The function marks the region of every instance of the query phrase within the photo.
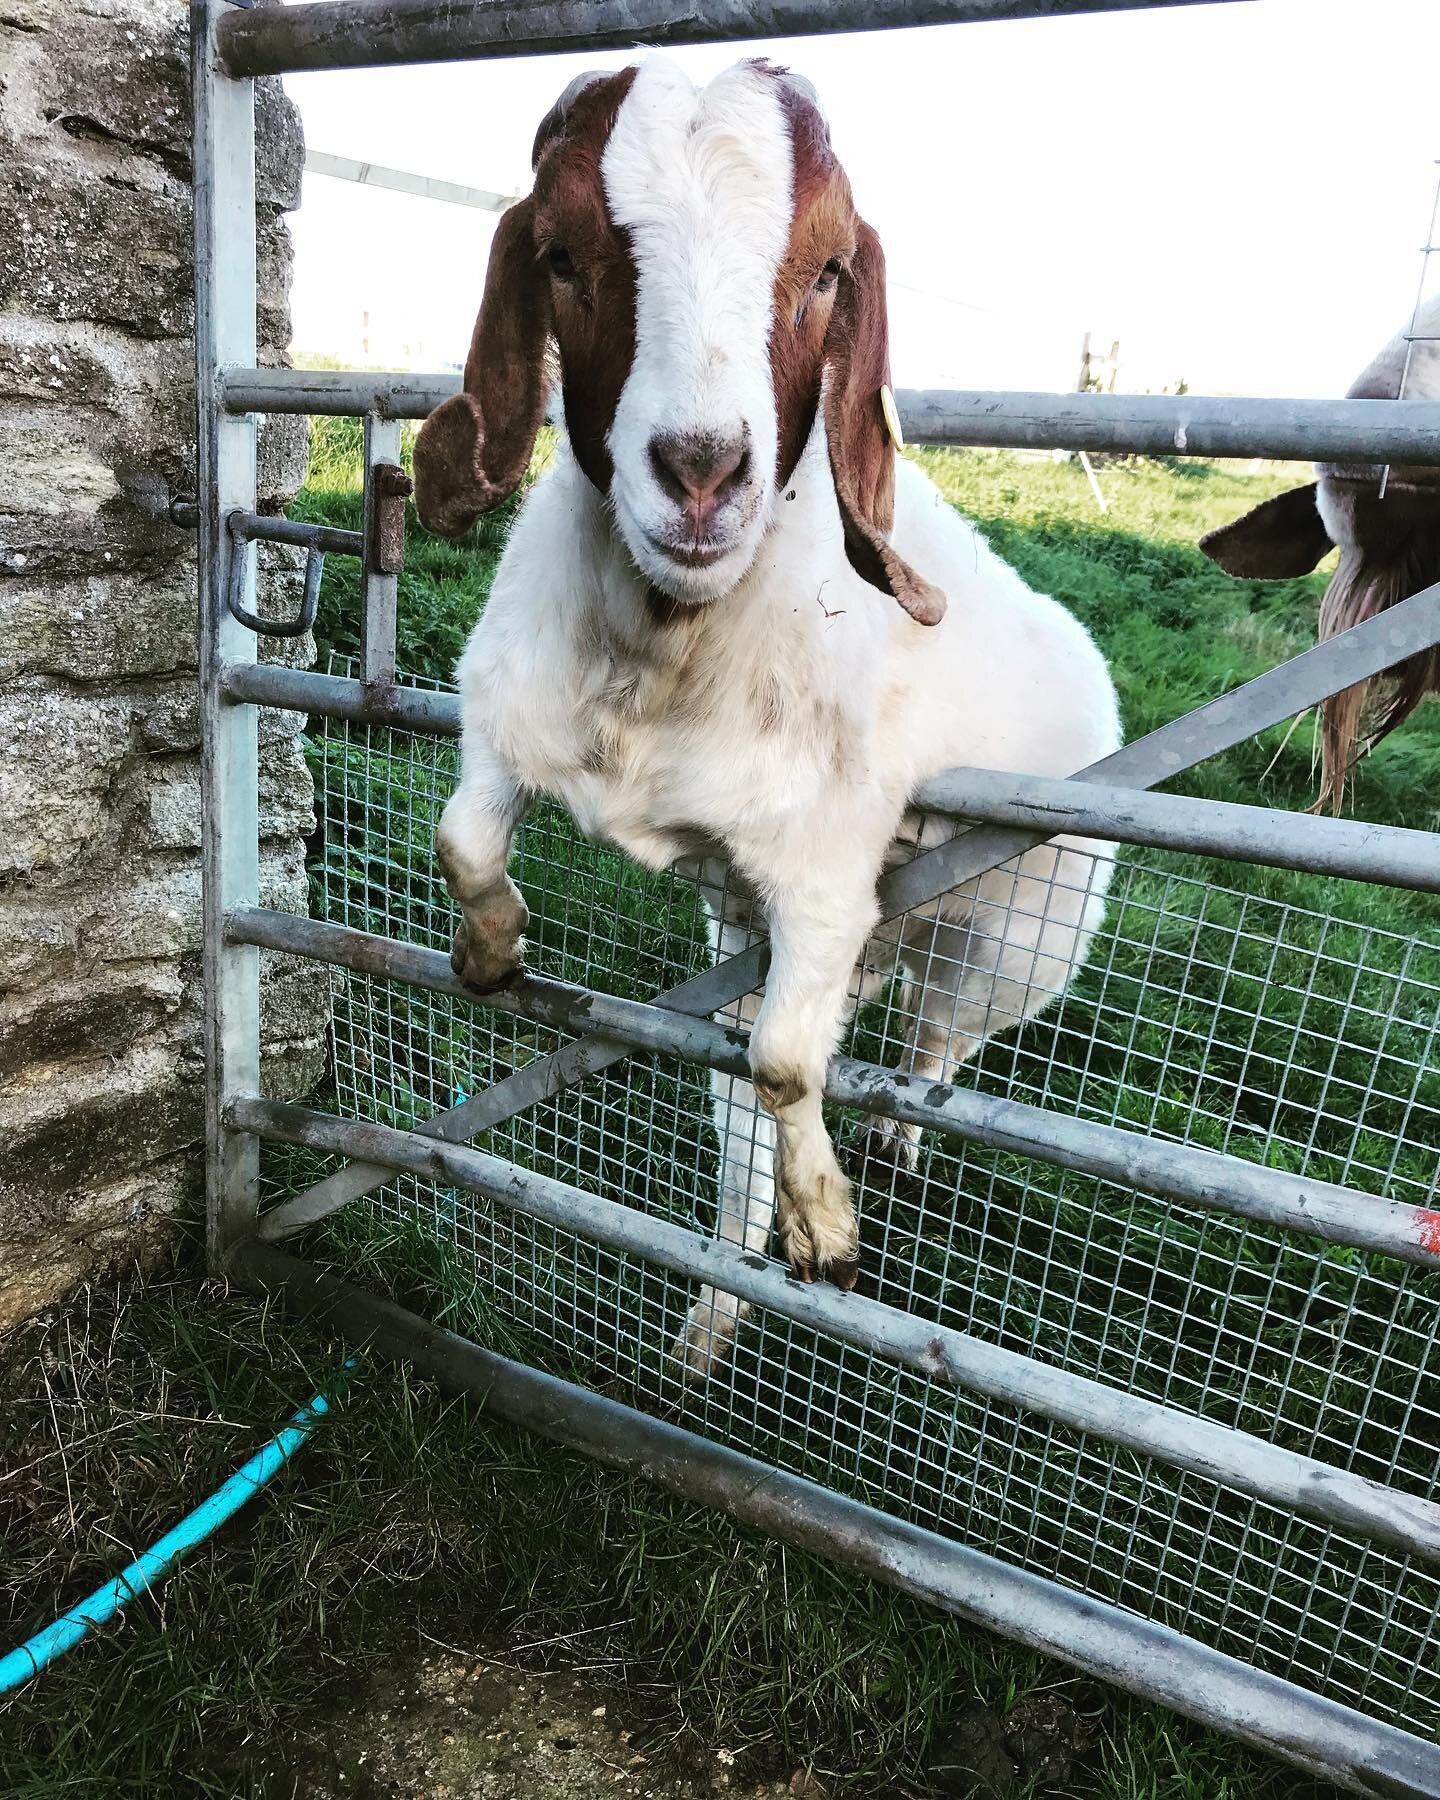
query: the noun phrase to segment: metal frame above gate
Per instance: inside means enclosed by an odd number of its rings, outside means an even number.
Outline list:
[[[204,837],[208,1243],[213,1267],[271,1291],[349,1336],[484,1396],[494,1413],[872,1575],[1363,1793],[1440,1797],[1440,1748],[1158,1625],[467,1342],[278,1248],[280,1242],[403,1170],[435,1177],[741,1296],[931,1377],[1023,1408],[1440,1563],[1440,1506],[1169,1406],[1049,1366],[878,1302],[790,1282],[779,1269],[703,1236],[464,1147],[482,1129],[641,1050],[741,1073],[744,1043],[708,1017],[762,983],[763,951],[747,950],[643,1005],[533,976],[482,1003],[464,992],[435,953],[260,906],[257,707],[267,705],[451,736],[459,730],[455,698],[396,684],[394,575],[364,533],[363,652],[358,680],[257,662],[246,536],[226,528],[232,514],[254,514],[256,415],[278,411],[364,418],[367,519],[398,459],[400,419],[422,417],[457,386],[454,379],[256,368],[253,77],[269,73],[1071,15],[1203,3],[1199,0],[723,0],[677,11],[670,0],[334,0],[277,9],[192,0]],[[1175,775],[1440,641],[1439,586],[1179,719],[1065,781],[955,769],[917,798],[972,828],[889,873],[879,893],[886,917],[916,906],[1063,830],[1440,892],[1440,839],[1436,835],[1151,793]],[[414,984],[559,1027],[572,1042],[409,1133],[260,1098],[259,952],[262,946]],[[831,1099],[1161,1194],[1440,1270],[1440,1215],[1221,1154],[954,1087],[921,1100],[897,1072],[841,1058],[830,1069]],[[901,391],[904,428],[917,442],[1440,464],[1440,404]],[[260,1217],[260,1141],[306,1144],[350,1157],[343,1170]]]

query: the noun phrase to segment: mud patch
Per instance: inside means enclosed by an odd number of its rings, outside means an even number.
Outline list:
[[[307,1800],[603,1800],[737,1800],[824,1797],[805,1775],[767,1780],[740,1773],[746,1758],[725,1750],[703,1752],[677,1728],[648,1719],[624,1697],[563,1671],[531,1674],[458,1655],[439,1653],[423,1657],[401,1674],[374,1679],[364,1693],[335,1709],[303,1751],[255,1771],[258,1789],[270,1800],[304,1795]]]

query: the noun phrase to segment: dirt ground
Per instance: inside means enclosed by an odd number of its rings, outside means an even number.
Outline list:
[[[295,1796],[297,1800],[631,1800],[797,1800],[825,1800],[823,1786],[803,1769],[768,1781],[739,1772],[755,1758],[723,1749],[707,1753],[606,1689],[564,1670],[534,1675],[451,1652],[435,1651],[396,1677],[378,1679],[323,1723],[313,1743],[265,1769],[259,1786],[268,1797]]]

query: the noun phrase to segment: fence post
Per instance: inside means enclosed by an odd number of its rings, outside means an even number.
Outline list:
[[[207,1249],[211,1268],[220,1271],[234,1247],[252,1234],[258,1209],[259,1149],[255,1139],[226,1129],[222,1110],[232,1097],[255,1089],[259,1079],[259,952],[227,942],[223,923],[231,909],[259,901],[257,708],[227,704],[218,681],[221,665],[254,663],[257,639],[226,608],[227,557],[252,555],[245,542],[229,543],[223,520],[234,509],[253,511],[256,496],[255,419],[224,412],[220,371],[227,365],[251,366],[256,355],[256,263],[253,80],[225,75],[215,53],[215,25],[232,7],[219,0],[191,0],[191,57],[193,102],[200,693],[202,752],[203,959],[205,980]],[[253,610],[253,574],[247,570],[241,596]]]

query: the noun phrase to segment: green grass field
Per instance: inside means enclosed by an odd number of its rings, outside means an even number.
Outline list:
[[[365,1367],[323,1445],[107,1645],[79,1652],[0,1718],[17,1793],[155,1793],[183,1761],[192,1793],[249,1792],[277,1740],[304,1732],[339,1685],[413,1643],[416,1618],[437,1638],[520,1627],[530,1640],[587,1631],[588,1652],[628,1680],[676,1694],[707,1743],[746,1747],[757,1775],[813,1761],[836,1793],[920,1793],[931,1745],[957,1707],[1069,1681],[1027,1654],[441,1402],[395,1369]],[[1363,1688],[1375,1706],[1412,1685],[1435,1585],[1253,1504],[997,1410],[942,1405],[920,1384],[766,1322],[713,1394],[679,1399],[659,1354],[685,1300],[678,1284],[456,1196],[396,1184],[319,1235],[320,1253],[498,1348],[687,1414],[692,1423],[1305,1677],[1344,1685],[1368,1641],[1365,1607],[1399,1595]],[[1006,1157],[928,1143],[918,1176],[889,1194],[866,1189],[866,1284],[879,1297],[1421,1491],[1433,1489],[1436,1445],[1417,1387],[1437,1375],[1435,1278],[1186,1213]],[[1104,942],[1056,1021],[989,1047],[971,1077],[981,1086],[1405,1197],[1430,1180],[1437,1076],[1425,1068],[1440,962],[1435,901],[1348,883],[1149,854],[1124,859]],[[21,1337],[0,1465],[13,1471],[4,1551],[12,1637],[32,1628],[205,1491],[336,1365],[338,1352],[241,1296],[195,1298],[184,1271],[124,1300],[102,1294]],[[1262,671],[1310,642],[1320,579],[1260,586],[1229,581],[1193,549],[1199,534],[1287,484],[1287,474],[1124,462],[1101,469],[1112,511],[1099,518],[1079,468],[989,455],[921,453],[934,478],[1032,583],[1070,604],[1111,656],[1131,738]],[[429,838],[454,767],[454,746],[333,728],[310,741],[325,828],[312,853],[312,903],[325,916],[436,946],[449,942]],[[705,1224],[716,1158],[695,1073],[637,1064],[495,1130],[485,1147],[684,1222]],[[643,998],[706,962],[693,895],[576,839],[561,814],[539,810],[517,859],[542,971]],[[356,979],[339,992],[332,1103],[406,1126],[551,1048],[551,1034]],[[1290,1772],[1117,1695],[1068,1794],[1102,1800],[1272,1800],[1312,1791]],[[401,593],[400,664],[418,679],[445,681],[484,597],[507,522],[500,516],[460,547],[412,534]],[[1440,718],[1427,709],[1361,769],[1356,809],[1371,819],[1434,828],[1440,792]],[[1313,798],[1312,719],[1194,770],[1184,791],[1294,808]],[[320,421],[298,516],[358,526],[358,425]],[[357,650],[356,577],[338,559],[328,566],[318,633],[323,657]],[[858,1021],[858,1050],[885,1061],[887,1017],[877,1008]],[[289,1187],[314,1171],[300,1159],[270,1158],[272,1179]],[[1427,1677],[1408,1703],[1417,1717],[1440,1698]]]

